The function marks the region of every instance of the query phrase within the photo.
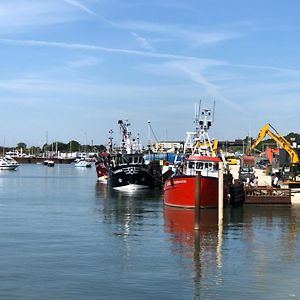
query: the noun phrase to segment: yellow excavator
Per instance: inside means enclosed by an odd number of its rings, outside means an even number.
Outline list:
[[[252,145],[250,149],[251,150],[252,150],[257,147],[260,142],[264,139],[266,135],[270,136],[273,140],[289,154],[291,160],[290,165],[290,177],[295,180],[295,176],[299,176],[300,172],[300,168],[299,157],[297,152],[292,146],[288,140],[273,127],[268,123],[260,130],[258,137]]]

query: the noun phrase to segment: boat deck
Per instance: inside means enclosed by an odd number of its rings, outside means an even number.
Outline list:
[[[291,189],[287,188],[274,188],[267,186],[262,186],[260,187],[245,187],[245,204],[292,204],[291,201]]]

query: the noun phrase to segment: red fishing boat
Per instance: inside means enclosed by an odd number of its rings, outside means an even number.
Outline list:
[[[166,180],[164,187],[164,202],[166,205],[186,208],[194,208],[195,206],[197,180],[200,180],[200,207],[205,208],[218,207],[218,199],[219,163],[221,162],[221,158],[217,157],[213,148],[213,144],[208,135],[208,131],[212,123],[212,119],[211,110],[207,109],[203,109],[200,116],[200,108],[197,116],[195,122],[198,126],[195,132],[188,132],[188,134],[184,149],[186,157],[182,164],[178,168],[173,176]],[[222,193],[226,196],[227,192]],[[197,176],[197,174],[201,174],[201,176]]]
[[[197,180],[200,180],[200,206],[204,208],[218,207],[218,164],[221,160],[215,157],[199,156],[191,156],[186,159],[187,169],[186,174],[173,176],[166,181],[164,187],[164,202],[166,205],[180,207],[191,208],[195,208],[195,201]],[[201,178],[197,177],[197,172],[201,172]]]

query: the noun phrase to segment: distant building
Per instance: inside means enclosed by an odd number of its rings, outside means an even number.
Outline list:
[[[183,141],[162,141],[155,143],[153,148],[154,152],[175,152],[183,149],[184,143]]]

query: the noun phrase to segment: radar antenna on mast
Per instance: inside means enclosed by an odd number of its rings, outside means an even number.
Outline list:
[[[200,131],[199,130],[199,128],[201,113],[201,104],[202,100],[200,98],[198,106],[196,103],[195,106],[195,118],[194,122],[196,126],[196,132]]]
[[[198,124],[200,119],[201,105],[202,100],[199,100],[199,104],[195,104],[195,121],[193,121],[197,124]]]

